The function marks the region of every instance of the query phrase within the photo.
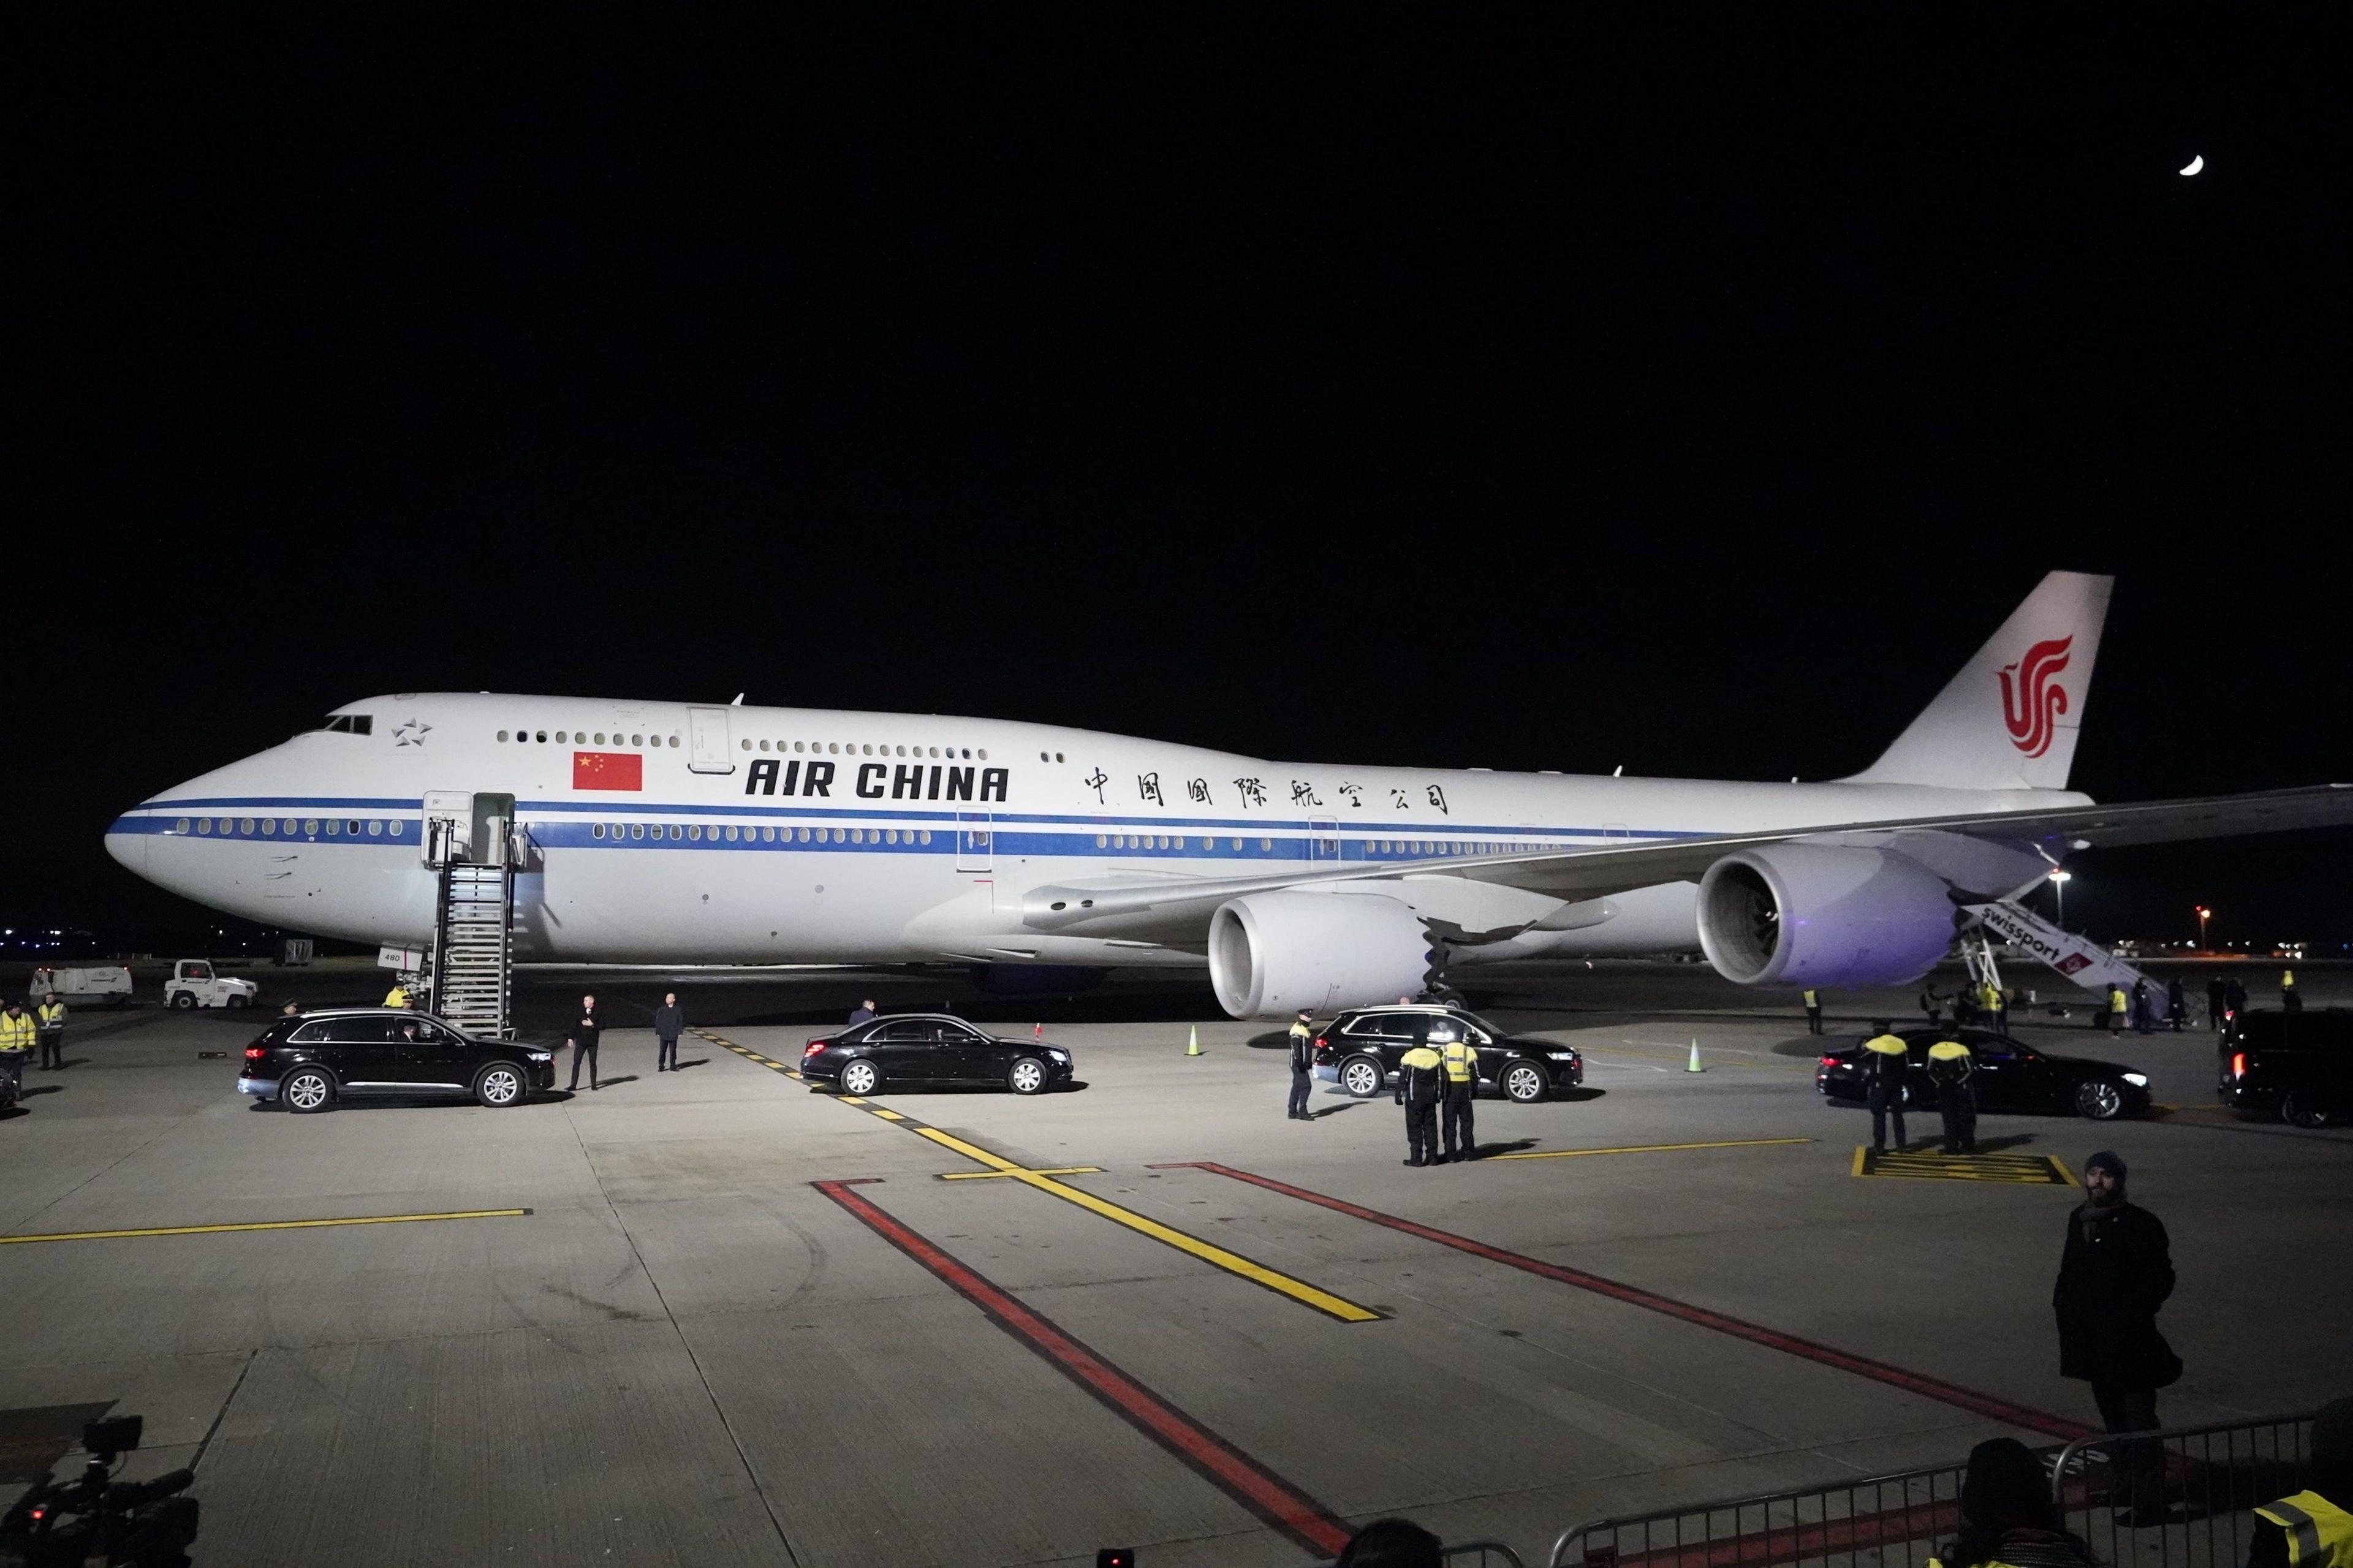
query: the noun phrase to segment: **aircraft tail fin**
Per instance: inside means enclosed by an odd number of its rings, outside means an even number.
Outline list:
[[[2065,788],[2113,583],[2111,576],[2055,571],[2048,575],[1873,766],[1846,782],[1922,784],[1978,789]]]

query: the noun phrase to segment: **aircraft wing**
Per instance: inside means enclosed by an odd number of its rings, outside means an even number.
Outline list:
[[[1894,835],[1939,832],[2042,851],[2054,861],[2077,849],[2137,846],[2353,824],[2353,784],[2336,784],[2258,793],[2120,805],[2070,805],[2045,810],[1820,825],[1694,838],[1488,857],[1450,857],[1260,876],[1196,878],[1162,874],[1082,879],[1030,889],[1023,897],[1023,924],[1031,930],[1087,931],[1183,942],[1179,933],[1229,899],[1262,890],[1378,882],[1434,874],[1492,882],[1573,901],[1666,882],[1697,879],[1717,858],[1736,849],[1809,840],[1832,840],[1851,846]]]

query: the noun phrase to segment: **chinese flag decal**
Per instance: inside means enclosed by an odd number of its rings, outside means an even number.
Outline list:
[[[642,791],[642,756],[635,752],[575,752],[573,767],[573,786],[575,790]]]

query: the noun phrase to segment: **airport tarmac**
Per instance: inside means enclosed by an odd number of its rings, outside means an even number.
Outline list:
[[[655,1076],[649,1033],[607,1034],[603,1089],[507,1110],[405,1102],[298,1118],[246,1102],[231,1086],[254,1015],[85,1014],[61,1075],[28,1071],[26,1108],[0,1127],[9,1337],[0,1350],[0,1494],[106,1409],[147,1416],[138,1474],[194,1461],[205,1512],[198,1563],[1001,1564],[1091,1563],[1098,1545],[1135,1545],[1145,1566],[1311,1563],[1362,1520],[1404,1511],[1451,1538],[1500,1537],[1536,1562],[1563,1527],[1601,1515],[1957,1459],[1987,1435],[2050,1441],[2095,1420],[2086,1387],[2058,1378],[2049,1299],[2073,1183],[1854,1174],[1868,1117],[1821,1102],[1801,1020],[1687,965],[1578,967],[1517,978],[1473,999],[1500,1024],[1574,1043],[1589,1063],[1584,1095],[1531,1106],[1479,1102],[1479,1163],[1405,1170],[1399,1112],[1319,1084],[1313,1124],[1285,1121],[1280,1037],[1219,1018],[1189,989],[1127,982],[1075,1000],[956,999],[971,1016],[1070,1047],[1081,1086],[1043,1099],[952,1090],[845,1101],[791,1077],[800,1043],[859,991],[898,1007],[936,1005],[944,982],[827,977],[679,981],[698,1032],[677,1075]],[[2168,1225],[2181,1285],[2160,1321],[2189,1369],[2160,1405],[2172,1423],[2303,1410],[2353,1387],[2353,1321],[2337,1254],[2353,1215],[2353,1133],[2241,1121],[2215,1109],[2213,1037],[2099,1034],[2022,1020],[2016,1032],[2045,1050],[2116,1059],[2149,1075],[2160,1114],[2124,1123],[1988,1116],[1979,1133],[2004,1156],[2053,1156],[2069,1176],[2103,1146],[2130,1162],[2133,1194]],[[585,986],[639,1016],[662,981],[538,974],[523,1018],[547,1023]],[[263,972],[265,1000],[372,1000],[376,976]],[[2353,999],[2353,970],[2306,969],[2312,1005]]]

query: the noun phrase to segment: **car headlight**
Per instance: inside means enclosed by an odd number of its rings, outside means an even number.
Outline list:
[[[1061,1063],[1068,1063],[1071,1058],[1067,1051],[1057,1048],[1048,1048],[1045,1053],[1052,1060]]]
[[[527,1054],[527,1058],[533,1062],[547,1062],[553,1060],[553,1053],[546,1051],[532,1051]]]
[[[1576,1052],[1568,1050],[1546,1052],[1547,1056],[1553,1060],[1570,1061],[1577,1059],[1577,1056]]]
[[[2145,1074],[2128,1072],[2122,1075],[2123,1081],[2129,1085],[2138,1088],[2146,1088],[2149,1081]]]

